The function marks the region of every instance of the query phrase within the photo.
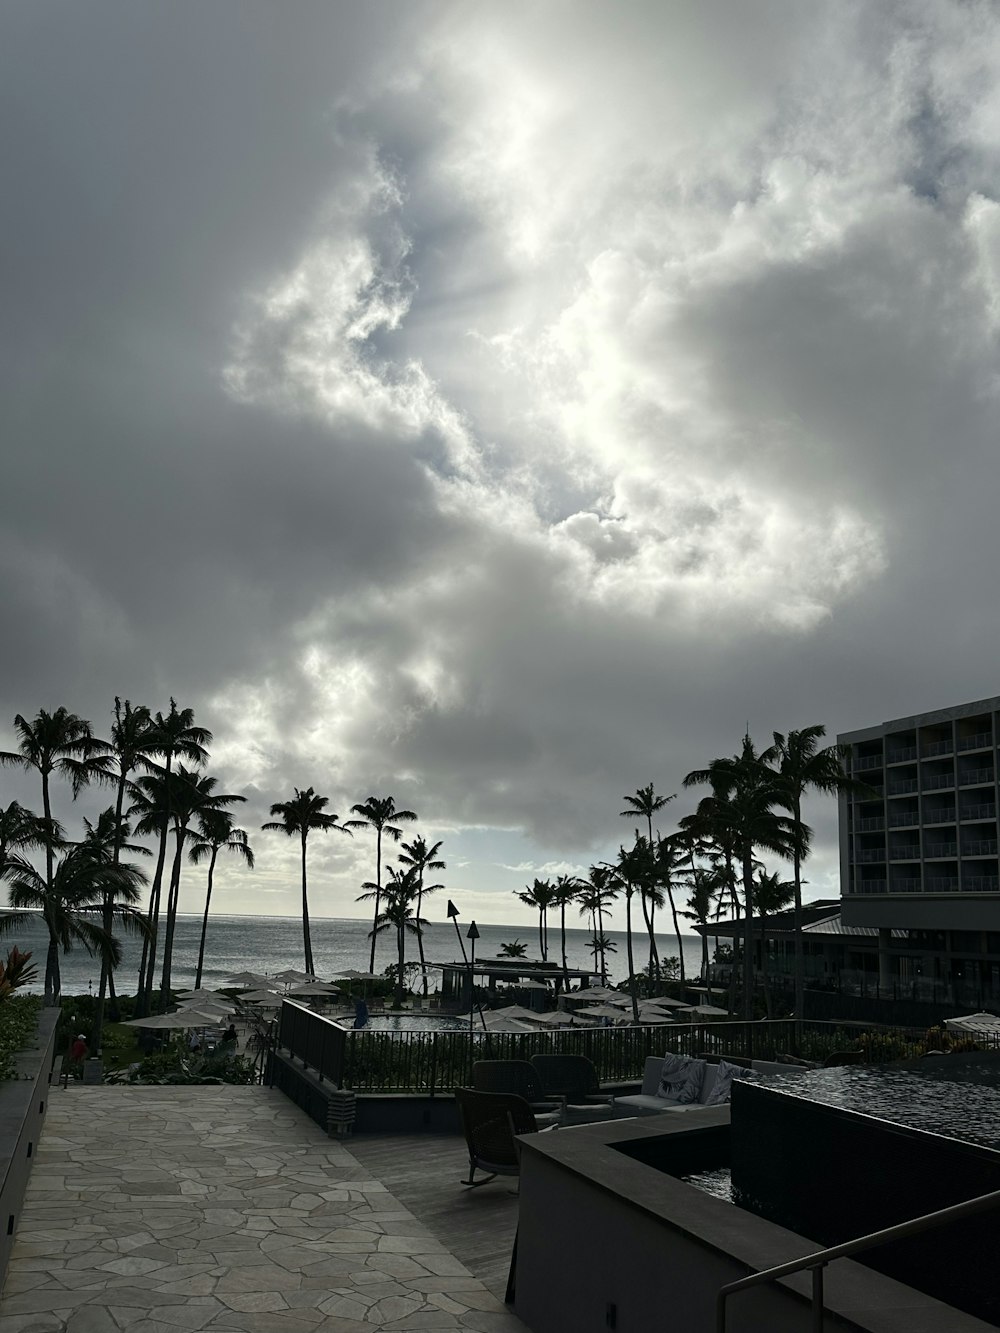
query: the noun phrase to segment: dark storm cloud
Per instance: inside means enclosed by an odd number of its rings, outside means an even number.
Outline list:
[[[996,352],[1000,315],[1000,209],[994,200],[1000,25],[987,5],[724,4],[495,6],[319,4],[133,8],[39,3],[8,9],[0,58],[5,270],[0,366],[5,440],[0,515],[0,614],[8,630],[0,718],[65,704],[103,724],[115,692],[162,707],[172,692],[218,733],[214,761],[225,785],[247,791],[249,827],[295,784],[328,790],[339,814],[370,791],[391,791],[456,840],[524,835],[536,863],[606,854],[622,835],[621,794],[651,780],[669,793],[689,769],[736,748],[746,723],[758,739],[822,719],[832,732],[997,691],[994,603]],[[320,845],[317,864],[341,911],[371,869],[369,845]],[[268,844],[258,881],[272,911],[293,871],[294,849]],[[834,870],[832,808],[818,805],[813,885],[827,890]]]

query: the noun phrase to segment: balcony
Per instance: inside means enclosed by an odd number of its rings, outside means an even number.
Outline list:
[[[912,811],[905,811],[891,812],[888,817],[888,823],[890,828],[910,827],[919,825],[919,813],[914,810]]]
[[[894,878],[891,883],[890,892],[908,893],[921,892],[922,883],[919,877],[908,877],[906,878]]]
[[[891,848],[889,854],[889,860],[894,861],[919,860],[921,853],[919,845]]]
[[[855,893],[865,893],[880,894],[886,892],[886,880],[883,878],[865,878],[856,880],[855,889]]]
[[[959,879],[957,877],[943,876],[941,877],[928,877],[925,882],[925,890],[928,892],[957,892],[959,889]]]
[[[856,863],[862,864],[881,863],[885,862],[886,858],[884,849],[861,849],[856,852],[855,858]]]
[[[969,892],[1000,892],[1000,876],[966,876],[963,880],[963,890]]]
[[[994,769],[979,769],[977,770],[971,770],[960,774],[959,779],[959,785],[964,787],[979,784],[992,784],[995,779]]]
[[[982,805],[969,806],[963,809],[961,815],[961,819],[965,821],[995,819],[996,815],[996,808],[995,804],[980,804]],[[928,820],[924,822],[932,822]]]
[[[923,746],[923,756],[928,757],[953,754],[954,746],[952,739],[949,739],[927,743]]]
[[[936,825],[955,822],[956,812],[954,808],[931,811],[925,814],[923,821],[925,825]]]
[[[889,782],[886,787],[887,793],[891,796],[916,793],[918,790],[918,781],[915,779],[906,779]]]
[[[931,844],[927,846],[925,853],[927,859],[953,858],[957,856],[957,843],[947,843]]]
[[[963,857],[987,856],[998,855],[998,841],[994,839],[987,839],[967,842],[962,850]]]
[[[950,788],[955,786],[954,774],[935,774],[924,777],[923,786],[925,791]]]
[[[883,767],[883,760],[881,756],[861,756],[854,759],[854,771],[865,771]]]
[[[887,753],[885,761],[889,764],[893,764],[911,761],[917,759],[917,748],[915,746],[898,749]]]
[[[983,732],[972,736],[959,738],[957,748],[961,751],[983,748],[990,748],[993,742],[991,732]]]
[[[885,826],[885,821],[883,817],[870,817],[859,819],[856,824],[856,830],[859,832],[878,832],[884,830]]]

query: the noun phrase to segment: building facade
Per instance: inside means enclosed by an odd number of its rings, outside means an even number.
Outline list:
[[[998,863],[997,747],[1000,742],[1000,696],[900,719],[837,736],[846,751],[845,765],[850,776],[865,784],[868,790],[840,797],[841,912],[844,926],[873,928],[878,932],[880,981],[946,982],[983,994],[1000,996],[1000,869]]]

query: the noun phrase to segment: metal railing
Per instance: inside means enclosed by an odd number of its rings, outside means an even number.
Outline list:
[[[998,849],[998,841],[994,839],[970,841],[964,844],[962,850],[962,855],[967,857],[972,856],[990,856],[997,855]]]
[[[992,736],[990,732],[985,732],[970,736],[958,738],[958,749],[962,751],[973,749],[992,747]]]
[[[914,860],[919,860],[921,854],[919,844],[908,846],[898,846],[890,849],[889,855],[889,859],[893,861]]]
[[[1000,1191],[993,1192],[854,1239],[750,1275],[723,1286],[716,1295],[716,1333],[727,1333],[727,1298],[736,1292],[766,1284],[803,1271],[810,1271],[812,1275],[811,1318],[812,1333],[823,1333],[824,1319],[823,1274],[827,1264],[841,1258],[852,1256],[893,1241],[906,1239],[1000,1207]]]
[[[888,819],[889,827],[894,828],[910,826],[915,826],[919,824],[919,812],[914,810],[908,811],[890,812]]]
[[[960,816],[962,821],[994,819],[996,815],[996,808],[995,804],[980,804],[982,805],[968,806],[962,809]]]
[[[959,776],[959,786],[982,785],[994,783],[995,775],[994,770],[990,769],[979,769],[962,772]]]
[[[871,770],[882,766],[883,760],[881,756],[863,756],[855,759],[854,766],[855,771]]]
[[[956,809],[953,807],[949,809],[943,809],[927,812],[924,817],[924,825],[934,825],[955,822],[956,816]]]
[[[918,789],[918,782],[916,778],[888,782],[886,788],[887,794],[891,796],[916,793]]]
[[[335,1022],[286,998],[282,1002],[277,1035],[278,1046],[287,1050],[292,1056],[301,1060],[304,1070],[315,1072],[320,1082],[328,1081],[339,1087],[342,1082],[347,1032]]]
[[[923,757],[939,756],[944,755],[951,754],[954,748],[953,741],[949,739],[940,741],[926,743],[923,748]]]
[[[871,832],[882,831],[885,827],[885,821],[883,817],[869,817],[859,819],[856,826],[857,832]]]
[[[955,787],[955,781],[954,774],[934,774],[932,775],[925,775],[923,781],[923,788],[925,791],[946,789]],[[916,790],[916,782],[913,786],[910,790]]]
[[[917,749],[915,745],[910,747],[904,747],[887,753],[886,762],[889,764],[911,761],[917,758]]]

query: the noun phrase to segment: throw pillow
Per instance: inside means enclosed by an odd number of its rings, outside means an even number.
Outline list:
[[[706,1102],[708,1106],[726,1104],[730,1101],[733,1079],[749,1077],[751,1071],[720,1058],[715,1084]]]
[[[665,1056],[657,1096],[679,1104],[689,1104],[697,1101],[699,1096],[707,1062],[686,1057],[669,1054]]]

